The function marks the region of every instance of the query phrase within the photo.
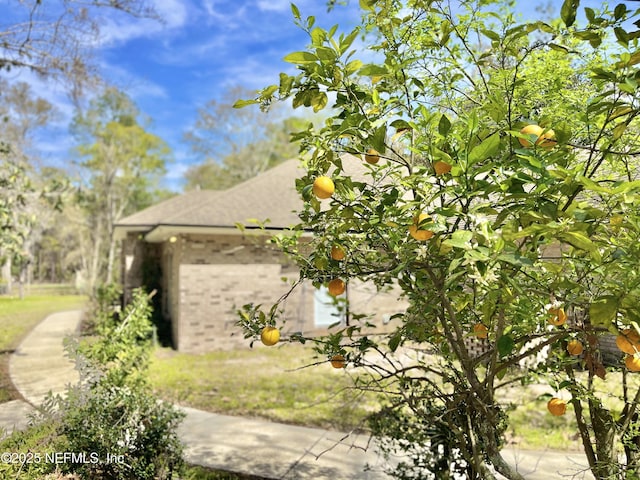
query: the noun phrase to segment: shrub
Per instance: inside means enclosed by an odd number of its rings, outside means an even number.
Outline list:
[[[117,479],[168,479],[182,466],[182,447],[175,431],[184,415],[171,405],[159,401],[152,393],[146,377],[150,351],[152,328],[150,323],[151,309],[149,303],[151,296],[139,289],[134,293],[132,302],[122,313],[114,312],[110,315],[102,311],[96,315],[100,322],[95,326],[100,338],[90,343],[80,344],[75,339],[67,342],[67,350],[75,359],[82,379],[78,385],[69,388],[65,399],[57,398],[46,412],[60,422],[58,432],[64,440],[63,451],[83,452],[87,455],[83,462],[65,464],[65,471],[78,473],[84,478]],[[101,307],[110,309],[111,303],[103,302]]]

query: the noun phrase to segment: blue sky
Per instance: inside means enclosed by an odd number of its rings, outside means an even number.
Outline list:
[[[184,133],[195,121],[198,109],[209,100],[221,98],[228,88],[238,85],[255,90],[277,82],[281,71],[293,73],[295,69],[281,59],[291,51],[304,49],[308,42],[308,35],[294,24],[289,0],[153,0],[153,4],[165,22],[115,15],[101,18],[102,35],[95,52],[101,75],[127,93],[143,113],[152,119],[150,130],[165,140],[173,150],[173,162],[169,165],[165,185],[179,191],[182,174],[196,159],[182,139]],[[36,147],[46,163],[59,165],[68,161],[73,141],[67,129],[74,111],[61,85],[38,78],[30,72],[13,70],[8,77],[15,81],[25,81],[32,84],[35,92],[55,105],[58,112],[55,122],[47,129],[39,132],[36,138]],[[316,15],[319,25],[328,26],[336,24],[349,30],[358,23],[360,14],[357,1],[328,13],[324,0],[301,0],[296,2],[303,16]]]
[[[294,68],[281,59],[288,53],[304,49],[308,42],[307,34],[294,24],[289,0],[153,0],[157,10],[164,19],[164,23],[119,16],[106,16],[101,19],[103,36],[96,48],[97,61],[103,77],[129,94],[143,113],[152,119],[151,131],[165,140],[173,150],[174,160],[169,166],[165,186],[179,191],[182,174],[196,159],[182,139],[184,132],[195,122],[197,109],[211,99],[219,99],[228,88],[238,84],[255,90],[277,82],[279,73],[285,71],[292,73]],[[60,112],[55,123],[38,137],[38,147],[46,162],[58,164],[67,160],[73,143],[68,131],[73,109],[62,88],[37,78],[28,72],[12,72],[11,79],[31,82],[36,92],[54,104]],[[350,0],[347,6],[338,6],[328,14],[325,0],[298,0],[297,4],[303,16],[315,15],[319,25],[326,28],[339,23],[341,31],[348,31],[359,22],[360,12],[357,0]],[[538,2],[524,1],[522,12],[527,17]],[[560,0],[551,2],[559,10]],[[601,2],[583,1],[583,5]]]

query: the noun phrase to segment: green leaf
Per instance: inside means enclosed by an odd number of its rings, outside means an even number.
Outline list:
[[[402,339],[402,335],[400,331],[396,331],[392,336],[389,341],[389,345],[388,343],[389,349],[393,352],[395,352],[400,344],[400,343]]]
[[[386,133],[387,129],[385,123],[375,130],[372,136],[368,139],[372,146],[380,153],[384,153],[386,149],[385,143]]]
[[[377,0],[359,0],[359,4],[361,9],[368,11],[374,11],[374,6]]]
[[[498,340],[496,344],[497,349],[500,356],[502,358],[512,353],[515,347],[515,342],[513,338],[509,335],[502,335]]]
[[[450,130],[452,124],[445,114],[443,114],[440,119],[439,123],[438,128],[439,133],[444,137],[446,137]]]
[[[618,41],[625,44],[628,44],[629,40],[629,36],[627,32],[623,29],[619,27],[615,27],[617,28],[614,28],[614,33]]]
[[[280,82],[279,91],[280,95],[285,96],[289,95],[292,86],[295,78],[284,73],[280,73]]]
[[[610,295],[606,295],[598,298],[592,302],[589,308],[589,318],[592,324],[598,326],[603,326],[607,328],[611,328],[616,317],[619,305],[619,300],[617,297]]]
[[[473,233],[467,230],[458,230],[452,233],[451,238],[444,241],[443,244],[462,249],[469,248],[470,244],[469,243],[473,236]]]
[[[257,104],[260,102],[256,100],[247,100],[239,99],[241,100],[237,100],[233,105],[233,108],[237,108],[237,109],[245,107],[250,105]]]
[[[384,67],[374,64],[366,64],[360,69],[359,74],[362,76],[380,76],[388,74],[388,70]]]
[[[611,194],[612,193],[611,189],[602,186],[595,182],[589,178],[581,175],[577,176],[577,180],[585,189],[596,192],[603,193]]]
[[[323,29],[319,27],[315,27],[310,33],[310,38],[311,36],[312,44],[315,46],[321,46],[326,37],[326,31]]]
[[[500,135],[496,133],[497,134],[492,135],[484,140],[478,145],[472,149],[468,156],[469,164],[484,160],[496,154],[500,146]]]
[[[295,4],[291,3],[291,10],[293,15],[296,20],[300,20],[301,18],[300,12],[298,8]]]
[[[625,131],[627,127],[627,123],[623,122],[619,124],[613,129],[613,136],[612,140],[615,141],[621,138]]]
[[[559,238],[566,243],[568,243],[574,247],[583,250],[588,251],[592,251],[596,249],[595,245],[587,236],[582,233],[578,232],[564,232],[559,235]]]
[[[324,92],[317,92],[312,98],[310,103],[316,113],[326,107],[328,100],[327,94]]]
[[[594,9],[589,7],[585,7],[584,11],[588,21],[591,23],[593,23],[594,22],[596,18],[595,11]]]
[[[363,65],[362,61],[357,59],[348,63],[345,68],[345,72],[347,76],[352,74],[361,69]]]
[[[563,4],[561,8],[561,17],[563,21],[567,27],[571,27],[574,23],[576,18],[577,10],[579,6],[580,0],[564,0]]]
[[[483,34],[493,41],[500,41],[500,35],[497,33],[493,31],[485,29],[483,29],[482,32]]]
[[[314,54],[309,52],[303,51],[294,52],[285,56],[283,60],[289,63],[299,64],[303,64],[314,63],[318,61],[318,57]]]
[[[348,35],[343,38],[341,35],[339,49],[341,55],[345,53],[348,48],[350,47],[357,36],[359,32],[359,28],[356,28]]]
[[[523,266],[530,266],[534,263],[528,258],[512,252],[501,253],[498,257],[498,260],[506,262],[514,265]]]
[[[614,12],[614,16],[616,20],[620,20],[627,12],[627,6],[621,3],[615,7]]]
[[[558,51],[564,53],[569,53],[571,50],[568,48],[564,46],[554,43],[550,43],[549,46],[552,50]]]
[[[336,60],[337,56],[336,52],[330,48],[321,46],[316,49],[316,54],[318,58],[322,61],[327,62],[333,62]]]

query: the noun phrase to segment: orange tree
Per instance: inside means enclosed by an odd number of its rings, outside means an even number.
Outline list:
[[[266,87],[254,99],[239,101],[237,106],[292,98],[293,106],[328,111],[325,123],[292,136],[301,142],[306,173],[296,183],[305,202],[293,233],[274,239],[300,266],[300,279],[319,285],[334,279],[371,282],[380,290],[393,290],[406,301],[407,308],[395,317],[397,328],[387,335],[368,334],[369,317],[336,300],[347,313],[347,322],[333,327],[327,337],[308,339],[296,334],[291,341],[312,341],[319,353],[372,373],[367,383],[355,386],[384,392],[388,403],[369,422],[385,453],[405,452],[392,471],[397,478],[448,478],[455,472],[468,478],[494,478],[494,470],[511,479],[524,478],[500,456],[507,419],[498,393],[513,383],[544,377],[554,398],[548,404],[550,415],[574,414],[589,464],[596,478],[637,478],[640,428],[636,420],[640,391],[631,391],[628,368],[635,369],[635,358],[617,357],[608,368],[602,360],[604,338],[625,330],[634,355],[640,316],[638,157],[638,34],[629,27],[637,14],[624,5],[578,11],[579,0],[565,0],[558,20],[517,22],[509,2],[483,0],[439,1],[361,0],[362,24],[348,34],[321,28],[292,5],[295,22],[310,34],[309,46],[284,58],[298,68],[298,75],[281,74],[279,84]],[[249,304],[239,320],[248,338],[257,335],[265,325],[279,326],[278,303],[269,309]],[[595,377],[606,378],[610,369],[622,374],[621,409],[595,391]],[[399,362],[398,349],[434,352],[429,361]],[[476,355],[470,348],[470,337],[486,338],[486,350]],[[320,199],[313,182],[321,176],[324,188]],[[314,232],[311,241],[299,242],[303,232]],[[357,38],[369,47],[365,50],[353,47]],[[357,162],[360,175],[348,175]],[[584,26],[575,22],[583,14]]]

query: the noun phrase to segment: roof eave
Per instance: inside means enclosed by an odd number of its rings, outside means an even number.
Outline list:
[[[244,231],[236,227],[224,226],[167,225],[161,225],[154,226],[144,237],[145,241],[152,243],[162,243],[170,240],[171,238],[186,234],[215,235],[215,234],[238,235],[242,235],[249,231],[253,234],[258,234],[262,232],[272,234],[292,232],[293,230],[289,228],[275,227],[244,226]],[[306,231],[303,236],[307,235]]]

